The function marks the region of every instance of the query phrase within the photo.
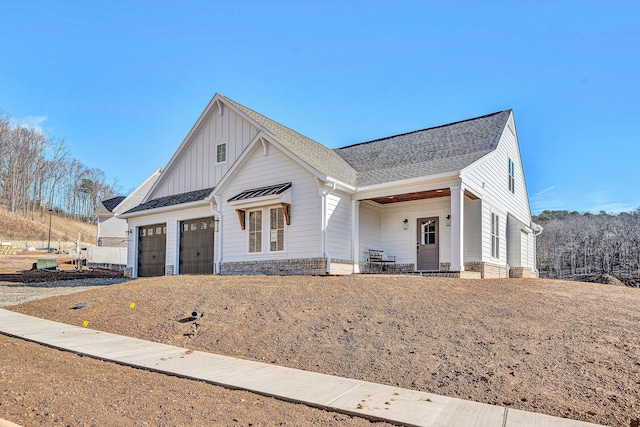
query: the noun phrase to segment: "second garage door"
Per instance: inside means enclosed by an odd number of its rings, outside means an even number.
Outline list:
[[[179,265],[179,274],[214,274],[214,217],[181,222]]]

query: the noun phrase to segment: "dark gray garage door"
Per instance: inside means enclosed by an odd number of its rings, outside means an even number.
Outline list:
[[[214,217],[181,222],[179,274],[214,274]]]
[[[142,277],[161,276],[165,274],[166,246],[166,224],[156,224],[142,227],[139,227],[138,238],[138,277]]]

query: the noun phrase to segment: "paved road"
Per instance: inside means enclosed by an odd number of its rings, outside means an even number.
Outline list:
[[[47,298],[54,296],[63,295],[79,292],[101,286],[106,286],[126,281],[126,279],[118,278],[94,278],[92,279],[72,280],[52,282],[23,284],[19,283],[4,284],[0,284],[0,307],[20,304],[35,300]]]

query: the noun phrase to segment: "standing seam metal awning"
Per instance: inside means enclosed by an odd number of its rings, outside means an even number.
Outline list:
[[[233,197],[227,200],[227,202],[231,202],[266,196],[275,195],[281,194],[292,186],[291,182],[270,186],[251,189],[245,190]]]

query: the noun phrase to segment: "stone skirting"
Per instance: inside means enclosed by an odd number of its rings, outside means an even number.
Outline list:
[[[511,267],[509,273],[509,277],[514,278],[538,278],[538,272],[524,267]]]
[[[326,274],[326,258],[307,258],[303,259],[293,259],[271,260],[253,261],[231,262],[224,262],[220,264],[220,274],[225,275],[322,275]]]
[[[87,262],[87,266],[90,268],[96,268],[113,270],[120,271],[125,270],[126,266],[126,265],[121,264],[101,263],[91,263]]]
[[[509,269],[507,265],[502,265],[485,262],[466,262],[464,265],[465,271],[472,272],[479,272],[482,278],[507,278]],[[440,271],[450,271],[450,263],[440,263]]]
[[[415,272],[415,268],[414,264],[385,264],[385,265],[373,263],[371,264],[368,262],[360,262],[360,273],[379,274],[400,274],[413,273]]]

